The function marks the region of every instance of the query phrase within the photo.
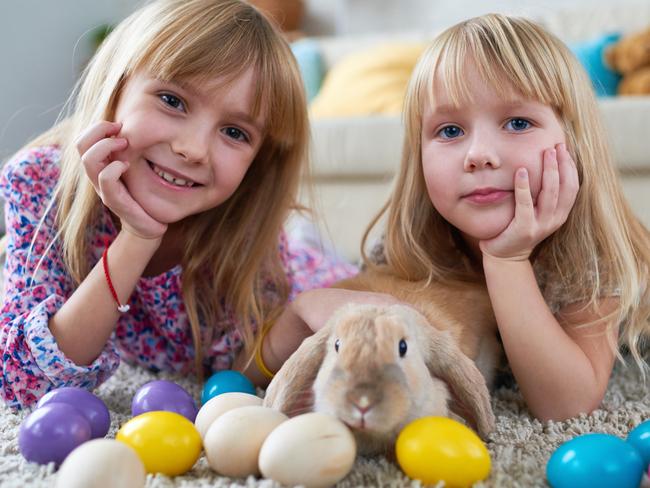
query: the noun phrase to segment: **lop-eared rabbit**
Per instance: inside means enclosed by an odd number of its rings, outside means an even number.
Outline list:
[[[478,284],[464,283],[429,284],[405,281],[382,271],[365,271],[356,277],[337,283],[336,288],[388,293],[404,304],[382,305],[349,304],[337,310],[322,329],[307,339],[285,363],[267,389],[264,404],[292,415],[312,409],[335,416],[349,426],[356,438],[359,452],[365,454],[391,453],[397,436],[404,426],[411,421],[424,416],[453,416],[452,412],[465,419],[485,438],[495,425],[490,401],[489,390],[501,349],[496,337],[496,323],[485,287]]]

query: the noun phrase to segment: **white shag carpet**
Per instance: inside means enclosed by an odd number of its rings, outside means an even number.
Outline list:
[[[542,423],[531,418],[518,392],[503,388],[495,391],[493,405],[497,419],[496,427],[487,444],[493,465],[490,477],[484,483],[477,483],[475,487],[532,487],[547,486],[545,479],[545,468],[550,455],[561,443],[581,434],[599,432],[612,434],[625,438],[630,430],[640,423],[650,418],[650,393],[648,385],[644,385],[635,367],[624,368],[617,364],[601,408],[590,415],[585,415],[563,422]],[[0,488],[53,487],[57,476],[53,465],[41,466],[26,462],[19,452],[17,440],[19,425],[28,412],[14,413],[2,404],[0,408]],[[114,437],[120,426],[130,418],[131,399],[141,385],[155,379],[171,379],[184,387],[198,400],[202,389],[190,379],[157,375],[123,364],[112,378],[95,392],[109,407],[112,422],[108,437]],[[191,471],[174,479],[161,475],[148,475],[146,487],[246,487],[275,488],[280,485],[269,480],[222,478],[210,469],[203,454]],[[341,487],[376,486],[401,487],[420,487],[421,483],[408,479],[395,465],[382,458],[359,458],[349,475],[336,486]],[[641,485],[646,488],[650,487],[647,476]]]

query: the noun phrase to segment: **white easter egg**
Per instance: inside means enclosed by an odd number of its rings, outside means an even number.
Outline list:
[[[61,488],[140,488],[144,487],[146,480],[146,474],[144,466],[134,449],[122,442],[103,438],[91,440],[82,444],[69,454],[57,473],[56,482],[56,487]]]
[[[195,419],[195,426],[203,440],[207,431],[211,424],[220,416],[224,413],[235,408],[254,405],[258,406],[262,405],[263,400],[259,397],[245,393],[235,392],[226,392],[212,398],[202,406]]]
[[[258,457],[261,446],[268,435],[279,425],[289,418],[277,410],[261,406],[245,406],[230,410],[217,418],[208,429],[204,438],[204,447],[209,465],[220,474],[231,477],[245,477],[259,474]]]
[[[296,416],[279,425],[267,438],[263,444],[259,456],[259,465],[262,475],[284,485],[304,485],[309,488],[316,488],[334,485],[348,474],[352,467],[356,456],[356,445],[353,435],[344,424],[334,417],[315,412]]]

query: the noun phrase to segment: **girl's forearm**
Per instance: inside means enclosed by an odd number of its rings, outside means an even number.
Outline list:
[[[538,287],[530,261],[505,261],[485,256],[483,264],[489,293],[508,361],[526,402],[532,413],[542,420],[557,420],[569,418],[583,412],[587,413],[598,407],[604,393],[598,386],[595,371],[585,353],[567,334],[550,311]]]
[[[109,288],[104,272],[102,260],[100,260],[59,311],[50,319],[49,327],[59,347],[68,358],[79,365],[88,365],[99,356],[114,329],[120,314]],[[107,259],[111,280],[121,303],[125,304],[148,263],[160,244],[160,239],[152,240],[143,239],[122,230],[109,249]]]
[[[393,297],[385,294],[333,288],[325,288],[307,291],[302,293],[290,304],[286,308],[273,326],[266,335],[262,347],[262,357],[266,366],[270,371],[277,372],[293,352],[299,347],[303,340],[322,328],[334,311],[350,302],[383,305],[400,302]],[[253,362],[246,368],[245,372],[258,386],[263,386],[268,382]]]
[[[291,303],[283,312],[267,333],[262,344],[261,356],[265,366],[272,372],[277,372],[288,358],[300,345],[304,339],[310,336],[313,332],[295,311]],[[243,373],[248,377],[258,386],[265,387],[269,381],[258,368],[255,361],[250,361],[241,354],[235,361],[235,370],[247,363]]]

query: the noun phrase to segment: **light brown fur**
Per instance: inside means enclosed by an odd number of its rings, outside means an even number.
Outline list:
[[[367,454],[392,452],[396,437],[405,425],[416,418],[433,415],[449,416],[451,407],[474,425],[484,438],[493,428],[494,424],[486,378],[491,382],[500,348],[496,340],[496,324],[485,288],[479,285],[464,283],[440,285],[408,282],[383,272],[367,271],[354,278],[335,284],[339,288],[387,293],[403,301],[404,305],[381,306],[350,304],[336,311],[321,330],[304,342],[278,373],[267,389],[265,405],[281,410],[291,415],[310,408],[334,415],[351,427],[358,444],[359,452]],[[400,340],[406,343],[406,352],[402,358],[399,351]]]

